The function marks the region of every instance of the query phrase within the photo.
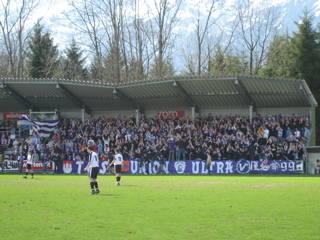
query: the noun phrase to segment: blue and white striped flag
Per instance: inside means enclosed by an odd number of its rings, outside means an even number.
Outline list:
[[[41,137],[48,137],[56,130],[59,123],[59,120],[54,120],[38,121],[30,120],[28,116],[26,115],[22,115],[20,120],[18,121],[18,125],[28,125],[32,126],[33,131],[37,133]]]

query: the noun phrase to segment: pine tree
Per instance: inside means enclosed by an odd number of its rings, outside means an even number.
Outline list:
[[[296,78],[297,74],[295,68],[295,58],[292,50],[293,46],[292,45],[292,41],[288,34],[284,34],[286,35],[276,36],[270,44],[267,54],[267,60],[265,66],[259,71],[259,75],[268,77],[291,78]]]
[[[57,46],[53,44],[53,40],[49,32],[44,32],[43,26],[42,26],[38,22],[33,29],[33,33],[30,38],[29,43],[29,49],[27,55],[27,64],[28,68],[29,76],[33,78],[49,78],[53,77],[56,70],[58,66],[58,53]]]
[[[88,74],[87,70],[84,66],[85,61],[85,57],[82,57],[83,53],[83,52],[79,47],[77,44],[74,39],[73,39],[70,46],[66,49],[65,54],[66,54],[66,58],[64,61],[64,78],[69,79],[86,79],[88,78]]]
[[[218,46],[216,51],[214,55],[209,61],[209,65],[208,70],[209,68],[209,74],[220,75],[244,75],[247,69],[247,63],[243,61],[244,60],[240,57],[229,54],[224,53],[222,49]]]
[[[128,77],[129,79],[126,80],[131,81],[141,80],[146,78],[146,76],[144,72],[144,68],[143,63],[138,60],[134,59],[133,59],[129,62],[129,66]]]
[[[298,28],[298,32],[294,33],[292,40],[292,50],[293,56],[295,63],[293,75],[296,75],[296,77],[301,79],[305,79],[309,85],[310,88],[316,93],[320,88],[319,76],[320,72],[320,53],[319,38],[318,34],[312,25],[312,16],[307,12],[305,12],[303,17],[301,23],[297,24]]]
[[[119,83],[122,81],[123,77],[123,69],[124,67],[123,58],[120,54],[115,43],[112,43],[111,45],[108,53],[104,60],[104,72],[105,70],[104,78],[105,78],[107,82]]]
[[[319,33],[313,27],[313,17],[306,11],[302,19],[301,23],[297,24],[299,30],[293,35],[292,42],[292,47],[293,55],[295,60],[295,64],[296,74],[298,78],[306,80],[308,84],[318,103],[320,102],[320,54]],[[316,110],[316,121],[315,126],[319,126],[320,120],[320,111],[319,106]],[[315,130],[315,135],[319,136],[317,127]],[[319,138],[318,136],[317,142],[319,145]]]
[[[150,76],[152,78],[156,78],[169,77],[174,76],[175,72],[174,73],[174,68],[172,62],[169,60],[164,61],[162,62],[158,57],[157,59],[156,57],[155,62],[151,67]]]

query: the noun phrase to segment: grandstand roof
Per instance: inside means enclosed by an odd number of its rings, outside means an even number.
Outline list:
[[[110,84],[94,81],[55,79],[26,79],[0,78],[0,112],[6,112],[25,111],[30,109],[37,110],[46,111],[55,109],[66,110],[85,108],[88,113],[101,110],[119,110],[142,109],[146,110],[157,109],[169,109],[196,106],[194,107],[201,108],[242,107],[250,105],[257,107],[306,107],[317,106],[317,103],[308,86],[304,80],[297,80],[273,79],[253,77],[175,77],[158,80],[146,81],[139,81],[130,83],[114,84]]]

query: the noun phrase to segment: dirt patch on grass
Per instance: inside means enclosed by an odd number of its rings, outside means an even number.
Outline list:
[[[248,186],[245,188],[248,189],[254,190],[259,189],[264,189],[281,188],[286,188],[294,186],[296,184],[288,183],[269,183],[267,184],[259,184]]]

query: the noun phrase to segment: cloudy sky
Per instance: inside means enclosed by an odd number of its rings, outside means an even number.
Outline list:
[[[71,10],[67,0],[40,0],[40,3],[33,17],[32,21],[35,23],[36,19],[42,18],[42,22],[48,27],[55,37],[57,42],[62,43],[69,39],[74,34],[63,14]],[[307,8],[312,10],[316,17],[320,17],[320,0],[268,0],[270,1],[262,0],[255,0],[254,3],[257,8],[265,6],[266,2],[270,6],[281,6],[283,16],[285,22],[296,21],[298,20],[302,13],[303,9]],[[184,3],[179,14],[180,23],[184,21],[187,22],[191,22],[199,10],[204,16],[207,12],[211,0],[184,0]],[[140,5],[140,12],[142,16],[147,17],[147,4],[152,5],[152,1],[148,0],[141,0]],[[231,9],[233,5],[238,1],[236,0],[225,0],[224,10],[216,11],[215,14],[217,16],[227,9]],[[187,31],[192,31],[192,27],[188,24]],[[185,32],[185,29],[181,29]]]
[[[52,34],[53,37],[56,44],[58,44],[60,50],[65,49],[70,43],[73,36],[77,39],[78,36],[64,15],[71,10],[67,0],[40,0],[40,3],[30,21],[30,25],[35,23],[39,18],[43,19],[41,21]],[[254,4],[256,8],[261,8],[267,5],[279,7],[280,11],[280,20],[284,31],[289,30],[289,32],[295,30],[294,22],[299,20],[303,13],[303,10],[307,8],[312,11],[315,16],[315,21],[320,23],[320,0],[253,0]],[[183,57],[183,49],[189,49],[193,42],[189,41],[185,41],[186,36],[194,34],[195,20],[199,11],[204,16],[206,16],[211,2],[213,0],[183,0],[183,4],[178,16],[179,19],[179,23],[175,30],[177,35],[183,36],[184,41],[177,46],[175,55],[179,58]],[[225,15],[220,25],[224,28],[228,28],[228,21],[229,21],[236,16],[232,11],[233,6],[239,1],[236,0],[225,0],[223,9],[218,7],[213,16],[217,18],[221,15]],[[140,0],[140,13],[144,18],[148,18],[147,10],[153,1],[149,0]],[[130,14],[130,8],[126,11]]]

